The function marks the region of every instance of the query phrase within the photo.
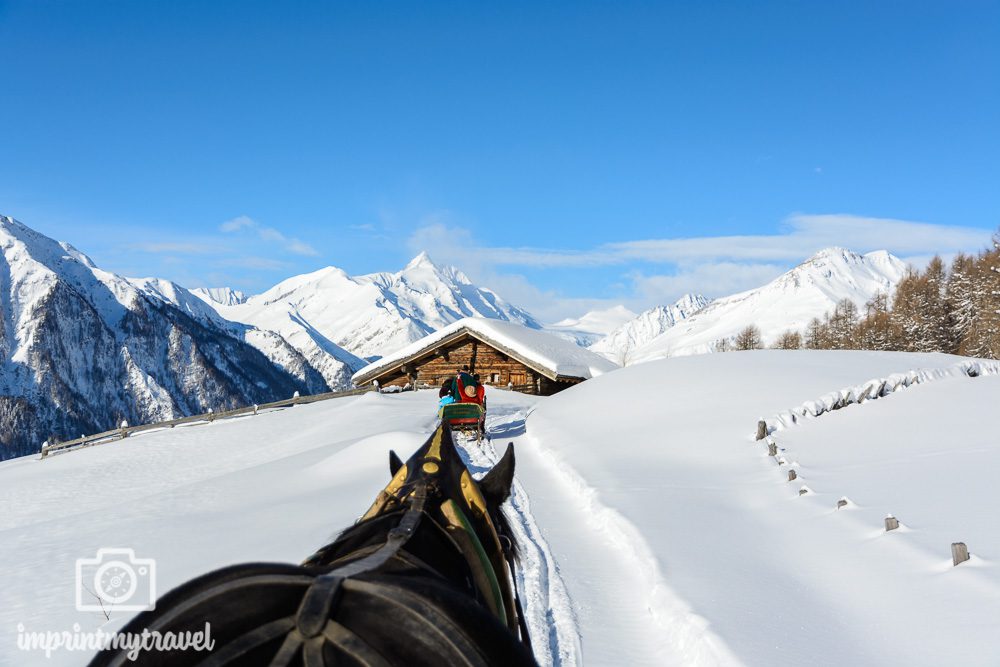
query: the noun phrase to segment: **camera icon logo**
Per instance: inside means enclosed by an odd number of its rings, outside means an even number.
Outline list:
[[[154,559],[137,558],[132,548],[100,548],[94,558],[81,558],[76,560],[76,608],[80,611],[106,612],[112,609],[123,611],[142,611],[155,609],[156,597],[156,572]]]

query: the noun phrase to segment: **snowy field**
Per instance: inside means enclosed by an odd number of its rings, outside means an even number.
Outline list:
[[[526,555],[522,576],[534,640],[544,663],[603,665],[887,665],[996,664],[1000,651],[1000,524],[991,513],[1000,503],[1000,374],[971,378],[955,369],[961,357],[897,353],[763,351],[670,359],[617,370],[545,400],[492,390],[488,425],[498,448],[514,440],[518,455],[518,477],[511,512]],[[0,563],[4,576],[0,622],[0,665],[83,665],[89,656],[58,651],[51,659],[17,650],[17,625],[33,631],[97,628],[106,622],[100,613],[75,611],[75,560],[94,556],[99,547],[132,547],[140,557],[155,558],[161,592],[207,570],[243,560],[300,561],[363,512],[388,479],[388,449],[407,457],[433,427],[436,391],[345,398],[222,422],[157,432],[40,461],[31,457],[0,463]],[[790,423],[790,409],[821,406],[831,393],[917,369],[921,382],[881,398]],[[752,436],[760,417],[783,427],[771,434],[785,463],[781,467]],[[497,455],[491,446],[471,447],[467,454],[475,470],[485,469]],[[973,559],[952,568],[950,543],[966,541]],[[882,519],[891,511],[903,527],[885,534]],[[113,612],[111,627],[120,626],[130,614]],[[800,479],[786,481],[791,467]]]

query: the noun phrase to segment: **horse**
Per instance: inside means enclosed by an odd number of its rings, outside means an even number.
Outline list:
[[[390,665],[536,666],[519,598],[511,577],[518,551],[500,507],[510,495],[515,463],[512,442],[499,462],[477,482],[459,456],[450,428],[444,421],[405,463],[392,450],[389,455],[390,481],[359,520],[300,564],[253,563],[230,566],[191,580],[159,599],[155,609],[138,614],[119,633],[179,633],[203,631],[209,622],[212,651],[174,650],[141,652],[137,663],[156,667],[245,665],[313,667],[343,665],[382,667]],[[97,653],[90,667],[115,667],[132,664],[125,649],[112,646]]]

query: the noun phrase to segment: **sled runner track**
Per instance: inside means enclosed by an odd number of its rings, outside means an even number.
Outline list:
[[[541,665],[570,666],[582,664],[580,639],[578,625],[568,593],[547,543],[532,515],[528,495],[515,477],[509,504],[503,509],[520,546],[520,562],[516,576],[516,583],[525,604],[525,611],[536,658]],[[456,437],[456,442],[467,459],[466,463],[477,476],[492,467],[499,460],[489,440],[477,441],[475,437],[464,434]],[[523,426],[524,412],[513,412],[489,416],[487,424],[488,433],[501,426],[511,430]]]

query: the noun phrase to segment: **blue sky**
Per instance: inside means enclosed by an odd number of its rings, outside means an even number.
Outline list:
[[[8,2],[0,1],[0,211],[83,250],[105,268],[129,275],[159,275],[187,285],[226,284],[256,292],[288,276],[333,264],[353,273],[397,269],[422,248],[549,319],[621,301],[636,310],[696,290],[715,296],[758,285],[826,245],[889,250],[908,258],[982,248],[1000,219],[1000,2],[755,2],[598,3]]]

